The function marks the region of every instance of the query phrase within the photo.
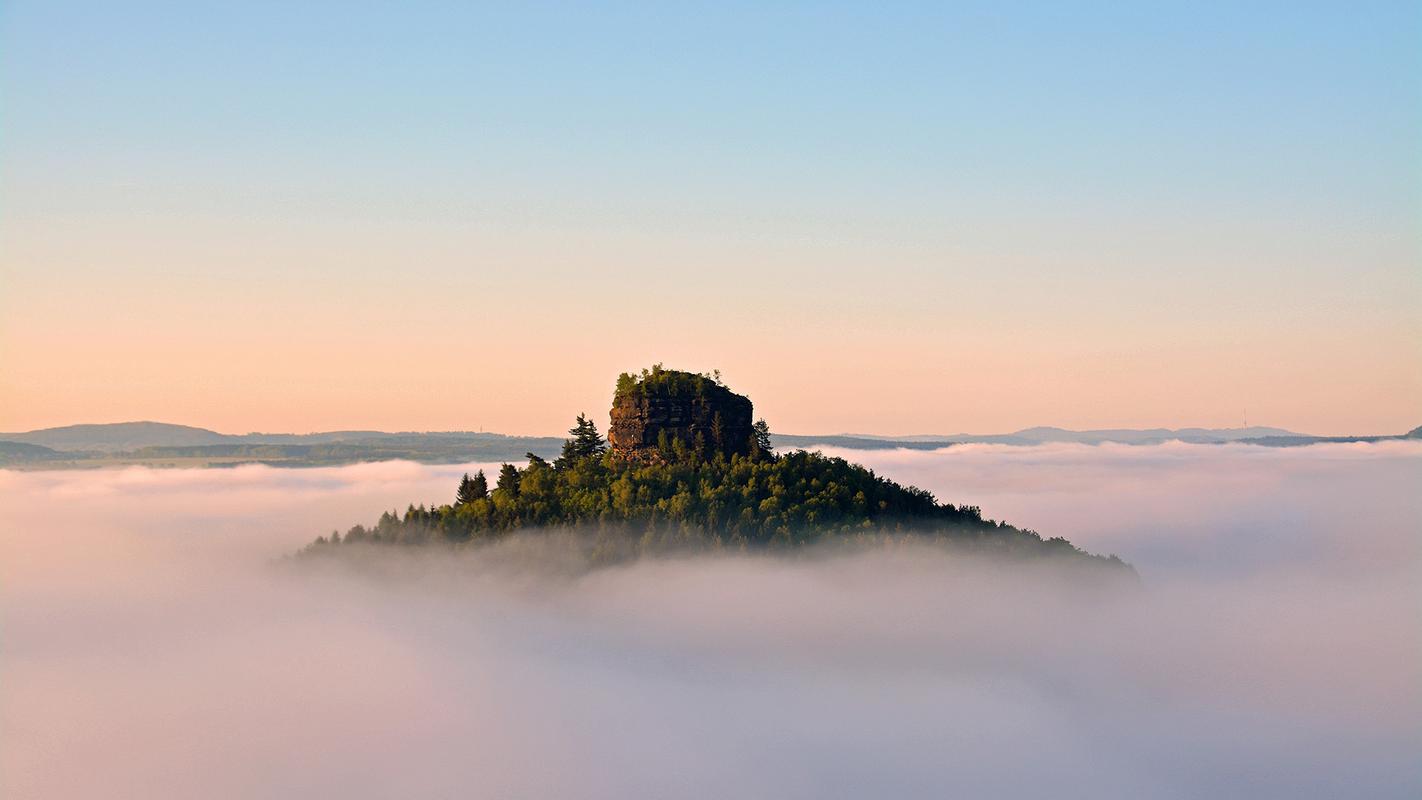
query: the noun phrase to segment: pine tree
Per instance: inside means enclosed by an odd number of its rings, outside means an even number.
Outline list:
[[[559,468],[565,468],[581,458],[602,456],[607,450],[607,444],[598,431],[594,423],[583,414],[578,414],[574,427],[569,430],[571,437],[563,443],[561,454],[554,464]]]
[[[752,453],[758,455],[773,456],[770,430],[766,422],[763,418],[754,422],[752,438]]]
[[[463,476],[456,491],[455,506],[467,504],[473,500],[473,482],[471,476],[466,472]]]
[[[481,469],[473,478],[466,472],[461,480],[456,495],[456,506],[463,505],[488,496],[487,481]]]
[[[499,476],[497,482],[496,488],[503,491],[511,497],[517,497],[519,488],[520,475],[518,469],[512,464],[505,463],[501,467]]]
[[[569,431],[574,437],[575,449],[579,457],[600,456],[606,452],[607,446],[605,441],[598,431],[594,422],[579,413],[574,428]]]

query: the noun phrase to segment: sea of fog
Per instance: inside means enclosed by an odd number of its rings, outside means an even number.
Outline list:
[[[502,560],[406,558],[395,572],[287,568],[271,560],[315,537],[415,502],[447,502],[464,467],[385,463],[322,469],[0,471],[0,797],[21,798],[703,798],[1028,797],[1081,798],[1422,798],[1422,443],[1389,442],[1282,449],[1241,446],[961,446],[938,452],[858,452],[842,454],[948,500],[1134,563],[1142,579],[1139,590],[1090,591],[1049,570],[975,562],[924,547],[794,559],[732,556],[652,561],[580,574]]]

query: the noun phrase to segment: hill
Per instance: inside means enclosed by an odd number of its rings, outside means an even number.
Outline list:
[[[90,451],[112,453],[147,446],[194,446],[225,443],[232,437],[205,429],[182,425],[145,421],[107,424],[83,424],[44,429],[22,433],[2,433],[0,438],[9,441],[38,445],[60,451]]]
[[[830,447],[843,449],[866,450],[900,449],[921,450],[937,450],[959,442],[944,440],[891,439],[861,435],[812,435],[772,434],[772,443],[777,449]]]
[[[1422,427],[1400,435],[1317,436],[1300,435],[1268,436],[1252,439],[1242,440],[1242,443],[1274,447],[1297,447],[1328,443],[1371,443],[1422,438]]]
[[[201,467],[254,463],[293,467],[322,466],[396,459],[433,463],[517,460],[530,452],[548,460],[557,456],[564,441],[559,437],[519,436],[470,431],[402,432],[354,430],[307,433],[263,433],[225,434],[199,427],[153,422],[75,425],[17,433],[0,433],[0,441],[41,448],[0,450],[0,465],[26,469],[59,469],[125,465]],[[1038,426],[1007,434],[922,435],[890,437],[867,434],[799,435],[773,433],[770,446],[779,450],[824,447],[857,450],[907,449],[932,450],[959,444],[980,443],[1026,446],[1055,442],[1149,445],[1174,440],[1203,444],[1239,443],[1264,446],[1291,447],[1332,442],[1369,442],[1422,437],[1418,430],[1402,435],[1327,437],[1294,433],[1277,428],[1203,429],[1110,429],[1083,431]],[[694,393],[678,400],[681,406],[660,411],[685,417],[690,432],[714,437],[714,411],[696,421]],[[728,421],[727,409],[722,408],[722,437],[735,442],[744,439],[749,411]],[[623,429],[628,438],[643,435],[631,428]],[[627,409],[642,401],[623,401]],[[613,439],[619,435],[614,421]]]
[[[41,448],[22,456],[0,452],[0,464],[30,468],[75,468],[128,464],[195,467],[256,463],[284,466],[320,466],[397,459],[436,463],[459,463],[516,459],[531,451],[550,458],[557,453],[562,441],[559,437],[534,437],[475,432],[430,432],[335,431],[304,434],[272,433],[225,434],[198,427],[151,422],[77,425],[0,435],[0,440]]]
[[[64,454],[58,451],[38,445],[20,442],[8,441],[0,441],[0,465],[15,463],[58,460],[64,458]]]
[[[578,530],[597,538],[601,552],[633,555],[670,549],[793,548],[824,541],[880,542],[905,538],[934,540],[1025,557],[1058,556],[1124,568],[1119,559],[1087,555],[1062,538],[1044,539],[1037,533],[983,517],[978,507],[938,502],[928,491],[895,483],[862,466],[813,452],[773,453],[764,421],[754,422],[743,442],[726,432],[739,429],[726,422],[727,408],[750,419],[751,401],[728,390],[712,377],[657,368],[620,378],[612,417],[622,426],[611,447],[582,414],[553,462],[531,454],[523,468],[504,463],[492,488],[482,471],[461,481],[452,503],[431,508],[410,506],[403,515],[388,512],[371,528],[361,525],[318,539],[302,552],[309,558],[362,546],[423,545],[477,546],[521,531]]]
[[[1072,443],[1093,444],[1114,443],[1140,445],[1157,444],[1169,441],[1210,444],[1240,441],[1269,436],[1305,436],[1283,429],[1259,426],[1228,429],[1189,428],[1113,429],[1073,430],[1047,426],[1039,426],[1019,430],[1008,434],[987,434],[915,435],[892,437],[847,434],[844,438],[874,440],[894,440],[922,445],[968,443],[1004,444],[1020,446],[1049,443]],[[822,440],[826,437],[801,437]]]

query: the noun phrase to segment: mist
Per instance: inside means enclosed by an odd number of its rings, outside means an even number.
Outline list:
[[[1138,589],[1098,591],[1053,568],[980,561],[931,547],[764,557],[736,555],[654,559],[598,570],[538,568],[518,556],[546,540],[513,541],[475,554],[387,551],[384,570],[328,563],[298,569],[278,558],[313,538],[412,503],[448,502],[466,465],[367,464],[338,468],[0,472],[0,794],[7,798],[154,797],[1046,797],[1417,797],[1422,790],[1422,491],[1422,444],[1387,442],[1285,449],[1230,445],[954,447],[939,451],[857,451],[843,455],[953,502],[1133,563],[1142,580]]]

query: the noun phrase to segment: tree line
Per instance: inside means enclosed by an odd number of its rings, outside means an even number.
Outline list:
[[[374,526],[355,525],[346,532],[318,538],[304,553],[329,552],[334,546],[361,544],[409,545],[439,543],[461,546],[496,540],[518,530],[583,528],[635,537],[644,551],[673,547],[795,547],[834,537],[868,538],[907,535],[971,540],[1017,551],[1083,554],[1063,538],[1043,540],[1037,533],[985,518],[978,507],[940,503],[927,490],[900,485],[848,461],[802,450],[778,455],[769,447],[769,426],[759,421],[750,455],[703,454],[674,441],[659,464],[625,460],[612,453],[593,422],[580,413],[558,458],[551,462],[530,453],[525,467],[503,463],[491,489],[483,471],[461,477],[452,503],[431,507],[410,505],[403,514],[387,511]]]

